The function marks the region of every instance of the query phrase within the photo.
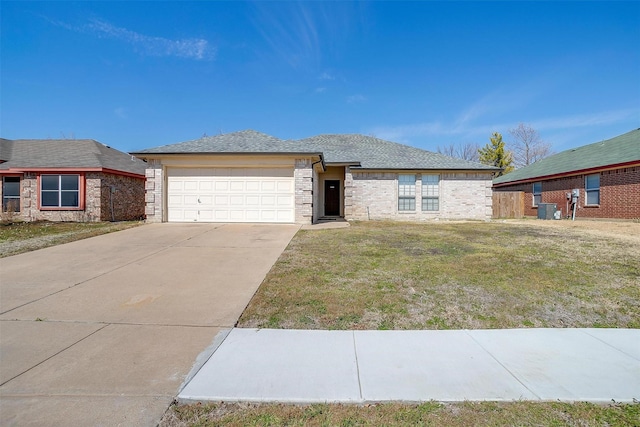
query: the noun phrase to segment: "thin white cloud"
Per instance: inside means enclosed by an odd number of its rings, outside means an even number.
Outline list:
[[[298,70],[310,70],[314,73],[318,73],[323,68],[323,62],[327,61],[335,51],[342,50],[348,35],[352,30],[352,20],[358,5],[347,2],[301,2],[253,2],[254,12],[252,20],[256,30],[261,36],[268,47],[267,52],[272,52],[292,68]],[[325,72],[320,74],[320,80],[332,80],[335,78],[329,73]]]
[[[212,59],[215,53],[215,49],[211,48],[207,40],[197,38],[172,40],[167,38],[144,35],[127,29],[115,26],[103,20],[93,19],[87,27],[98,34],[126,42],[134,46],[145,54],[153,56],[174,56],[184,58],[201,60],[206,59]]]
[[[504,132],[517,126],[519,122],[493,122],[482,124],[475,124],[464,122],[458,118],[449,122],[436,121],[392,126],[379,126],[366,131],[381,138],[401,142],[409,142],[413,138],[429,138],[457,136],[461,139],[470,139],[485,138],[493,132]],[[545,118],[530,121],[530,125],[540,132],[549,131],[568,131],[591,127],[599,127],[623,122],[640,116],[640,109],[623,109],[619,110],[605,111],[584,114]]]
[[[356,94],[347,97],[347,103],[361,103],[366,101],[367,99],[366,97],[360,94]]]
[[[175,57],[199,60],[209,60],[214,59],[216,51],[215,47],[211,46],[206,39],[198,38],[172,39],[161,37],[145,35],[125,28],[119,27],[100,19],[91,19],[88,24],[77,26],[72,25],[60,21],[44,18],[53,24],[71,31],[87,33],[122,41],[131,45],[137,51],[145,55],[166,57]]]
[[[622,109],[620,110],[606,111],[587,114],[573,115],[563,117],[542,119],[533,121],[531,126],[539,130],[549,130],[566,129],[607,125],[621,122],[634,117],[640,117],[640,110],[636,109]]]
[[[326,88],[324,87],[318,87],[315,89],[315,93],[324,93],[326,90]]]
[[[118,107],[114,109],[114,113],[116,116],[117,117],[121,119],[125,119],[128,118],[127,111],[124,107]]]

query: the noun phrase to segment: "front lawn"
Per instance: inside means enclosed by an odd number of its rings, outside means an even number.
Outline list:
[[[22,222],[0,223],[0,258],[69,242],[142,225],[143,221],[111,222],[62,222],[36,221],[34,222]]]
[[[469,402],[450,404],[427,402],[419,405],[399,404],[376,404],[363,406],[318,404],[314,405],[252,404],[215,403],[203,405],[190,405],[172,406],[160,423],[160,427],[197,426],[409,426],[459,427],[480,426],[621,426],[637,427],[640,423],[640,404],[621,404],[597,405],[589,403],[531,402]]]
[[[299,231],[268,275],[240,319],[238,327],[313,329],[460,329],[550,327],[607,327],[640,328],[640,247],[632,240],[588,233],[567,226],[572,222],[555,222],[554,227],[539,226],[539,221],[521,224],[505,222],[453,222],[407,223],[370,221],[351,224],[350,228]]]

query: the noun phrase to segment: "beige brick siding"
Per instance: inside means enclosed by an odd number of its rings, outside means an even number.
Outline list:
[[[145,209],[146,221],[152,223],[158,223],[163,221],[163,199],[162,192],[164,179],[163,174],[163,169],[160,161],[154,160],[149,160],[147,170],[146,168],[145,201]]]
[[[21,190],[20,211],[16,218],[26,221],[67,221],[78,222],[117,221],[139,219],[144,216],[144,179],[104,173],[100,172],[90,172],[85,174],[85,197],[84,210],[38,210],[39,191],[36,173],[28,172],[21,177]],[[111,212],[110,190],[114,187],[113,210],[113,216]]]
[[[313,210],[313,178],[312,161],[309,159],[296,159],[294,169],[295,193],[295,222],[299,224],[310,224],[312,220]]]
[[[416,172],[416,209],[412,211],[398,211],[398,172],[363,172],[348,170],[345,176],[345,217],[349,220],[385,219],[406,220],[455,219],[490,219],[492,214],[491,207],[491,187],[492,183],[490,174],[467,172],[441,172],[439,189],[440,209],[436,211],[422,211],[422,191],[421,174]]]

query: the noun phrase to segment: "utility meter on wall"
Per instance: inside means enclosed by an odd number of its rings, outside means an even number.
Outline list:
[[[579,193],[579,189],[573,189],[571,193],[571,202],[573,203],[577,203],[578,200],[580,195]]]

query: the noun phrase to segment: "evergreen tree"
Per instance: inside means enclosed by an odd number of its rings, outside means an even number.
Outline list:
[[[503,169],[497,173],[496,176],[500,176],[505,174],[514,170],[512,154],[505,150],[505,144],[500,133],[494,132],[490,138],[490,142],[484,147],[478,150],[480,163],[493,166]]]

